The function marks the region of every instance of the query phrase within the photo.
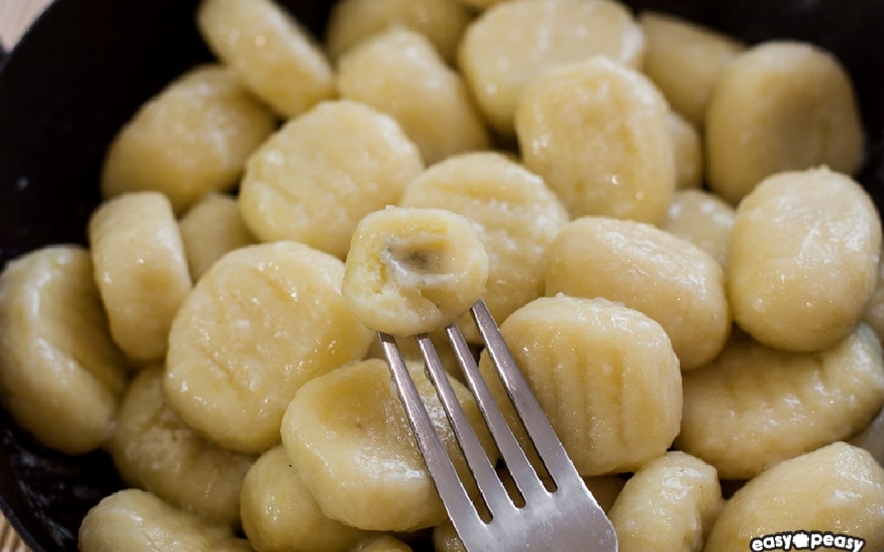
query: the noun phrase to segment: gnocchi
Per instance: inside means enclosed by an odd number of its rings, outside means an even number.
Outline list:
[[[659,323],[666,330],[683,371],[695,369],[711,361],[721,350],[729,336],[732,322],[725,290],[724,270],[710,255],[695,245],[648,224],[602,217],[584,217],[569,222],[558,234],[549,249],[546,270],[546,295],[551,296],[561,293],[589,298],[600,297],[619,302],[644,313]]]
[[[448,518],[423,460],[384,361],[373,359],[351,364],[310,381],[298,392],[286,411],[281,430],[283,443],[293,463],[297,465],[302,482],[311,492],[325,514],[350,526],[368,530],[389,531],[413,531],[438,525]],[[420,365],[412,365],[410,370],[435,427],[461,473],[467,469],[463,457],[457,453],[457,444],[440,401]],[[451,380],[457,396],[486,449],[493,452],[493,444],[472,396],[462,384]]]
[[[496,152],[475,152],[453,157],[430,167],[407,184],[399,205],[408,208],[433,208],[444,209],[460,214],[470,221],[483,244],[489,263],[484,299],[489,310],[496,320],[503,320],[518,307],[542,295],[547,250],[558,232],[569,219],[562,203],[541,177],[529,171],[518,161]],[[480,338],[474,326],[468,323],[460,325],[468,341],[478,343]]]
[[[169,330],[176,312],[193,287],[181,236],[170,201],[161,192],[149,191],[123,194],[103,203],[93,212],[88,225],[88,237],[94,268],[94,277],[107,313],[112,338],[133,362],[143,364],[162,359],[166,352]]]
[[[710,190],[735,205],[760,182],[772,174],[826,165],[834,171],[850,175],[855,174],[864,159],[863,134],[853,87],[845,70],[833,56],[807,43],[784,41],[770,41],[752,47],[735,56],[723,70],[709,99],[705,119],[707,178]]]
[[[489,149],[490,137],[459,73],[447,66],[428,39],[416,31],[397,28],[379,34],[351,49],[339,60],[337,82],[341,97],[366,104],[392,116],[418,147],[426,164],[431,165],[458,153]]]
[[[254,462],[254,456],[222,449],[199,436],[176,415],[165,396],[162,366],[145,369],[136,375],[125,394],[116,422],[117,427],[105,447],[109,452],[122,481],[129,486],[144,489],[173,505],[212,521],[226,524],[236,529],[240,527],[240,495],[243,479]]]
[[[821,350],[831,346],[849,334],[859,321],[876,286],[881,240],[881,224],[875,206],[860,185],[847,176],[823,167],[804,171],[789,171],[768,177],[737,206],[727,257],[727,291],[736,324],[759,340],[773,347],[797,351]]]
[[[217,62],[194,67],[146,102],[114,139],[102,169],[103,202],[89,222],[89,247],[49,247],[12,263],[0,278],[0,401],[40,443],[75,455],[104,447],[129,489],[104,499],[81,523],[82,551],[146,549],[365,552],[422,549],[463,550],[427,473],[371,329],[398,334],[403,355],[460,470],[466,469],[418,357],[400,336],[426,332],[447,353],[439,327],[464,321],[463,313],[481,294],[588,486],[614,522],[622,550],[755,550],[764,531],[832,531],[876,550],[884,545],[880,428],[884,401],[884,352],[868,323],[877,321],[881,241],[879,214],[852,176],[862,161],[862,139],[851,84],[836,59],[806,43],[781,41],[749,45],[674,17],[647,11],[639,16],[615,0],[345,0],[333,4],[322,45],[272,0],[200,0],[194,23]],[[507,488],[514,486],[458,373],[450,377]],[[461,325],[496,396],[508,405],[473,324]]]
[[[588,299],[560,295],[535,299],[512,314],[500,325],[501,333],[580,475],[589,476],[632,471],[664,453],[678,434],[682,414],[681,373],[668,336],[660,325],[641,313],[602,299]],[[479,360],[479,368],[514,427],[518,427],[516,415],[490,358],[484,351]]]
[[[346,362],[363,358],[373,335],[346,308],[341,292],[344,268],[343,261],[301,243],[282,241],[242,248],[223,256],[200,280],[180,308],[169,332],[164,386],[171,406],[189,426],[224,448],[252,453],[264,452],[280,442],[279,428],[285,410],[299,388],[310,380]]]
[[[531,81],[521,93],[515,115],[516,134],[525,166],[540,175],[562,200],[572,218],[588,215],[602,215],[657,224],[663,219],[676,185],[675,157],[668,105],[659,91],[642,73],[600,55],[588,60],[552,67]]]
[[[60,245],[37,250],[15,260],[6,266],[0,276],[0,402],[20,425],[44,445],[69,454],[81,454],[97,449],[111,437],[120,403],[126,388],[128,376],[127,361],[112,339],[100,296],[93,279],[93,266],[89,252],[81,247]]]
[[[342,294],[348,307],[367,327],[390,334],[406,336],[439,330],[458,321],[482,295],[488,275],[488,257],[480,239],[467,219],[450,211],[439,209],[391,208],[369,214],[357,227],[345,265]]]
[[[296,240],[344,259],[351,237],[358,223],[365,215],[399,201],[406,183],[422,172],[424,163],[419,150],[393,118],[363,104],[346,100],[321,103],[302,116],[290,121],[260,146],[249,158],[239,194],[241,213],[246,225],[260,241]]]
[[[197,27],[204,41],[220,61],[233,70],[244,86],[274,110],[282,118],[289,119],[303,113],[321,101],[335,97],[334,73],[329,60],[314,39],[273,0],[202,0],[198,6],[196,16]]]
[[[277,122],[273,113],[247,91],[230,69],[218,63],[195,67],[172,82],[142,106],[115,136],[106,153],[100,176],[101,192],[105,198],[132,192],[159,191],[167,197],[176,213],[184,212],[206,194],[231,190],[238,182],[249,154],[272,133]]]
[[[723,479],[748,479],[756,476],[780,462],[838,440],[847,439],[868,424],[884,404],[884,364],[880,345],[872,331],[866,325],[860,325],[846,338],[830,349],[813,353],[793,353],[770,348],[741,333],[735,334],[719,357],[704,368],[685,374],[683,381],[684,407],[681,431],[675,442],[676,447],[713,465]]]
[[[210,522],[173,506],[149,493],[138,489],[123,489],[103,499],[87,513],[82,522],[78,537],[78,549],[83,552],[110,552],[148,550],[162,550],[170,552],[253,552],[246,539],[237,538],[232,530],[224,524]]]
[[[878,550],[884,547],[884,526],[881,522],[881,512],[884,507],[884,469],[866,451],[842,442],[836,442],[774,466],[746,484],[725,504],[709,536],[704,551],[709,552],[741,552],[747,550],[754,539],[780,533],[790,534],[801,530],[840,534],[854,542],[860,538],[863,542],[861,550]]]
[[[634,69],[641,65],[645,38],[628,8],[618,2],[609,0],[514,0],[496,4],[483,12],[477,19],[468,25],[458,51],[458,63],[482,113],[497,133],[505,137],[515,137],[515,115],[520,96],[532,79],[552,66],[587,59],[596,55],[603,55]]]

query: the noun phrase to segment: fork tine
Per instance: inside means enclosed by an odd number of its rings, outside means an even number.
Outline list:
[[[446,508],[449,512],[456,511],[464,511],[475,508],[448,455],[446,448],[437,434],[403,358],[392,335],[378,332],[378,336],[408,418],[429,471]]]
[[[507,493],[498,477],[497,473],[460,404],[444,368],[432,343],[427,335],[420,335],[417,339],[430,378],[436,390],[465,458],[487,507],[492,516],[498,515],[501,504],[499,497],[506,497]]]
[[[538,492],[546,492],[539,475],[531,464],[526,454],[495,401],[474,359],[462,334],[455,324],[445,328],[469,387],[476,399],[477,403],[496,442],[506,466],[523,496],[528,501],[530,496]]]
[[[578,473],[537,400],[531,391],[528,383],[513,357],[485,303],[480,298],[471,309],[471,313],[493,363],[499,374],[514,406],[549,475],[557,485],[561,477],[579,477]]]

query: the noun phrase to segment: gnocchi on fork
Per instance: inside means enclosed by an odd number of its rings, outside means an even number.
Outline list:
[[[430,379],[435,386],[481,496],[482,504],[474,503],[468,491],[469,484],[460,478],[431,422],[394,337],[380,331],[378,335],[421,451],[450,518],[466,549],[471,552],[500,550],[510,552],[534,550],[617,552],[619,543],[613,526],[579,475],[517,366],[483,300],[479,299],[469,311],[547,474],[539,474],[495,403],[457,323],[447,326],[446,333],[468,384],[495,440],[507,469],[521,498],[511,496],[485,452],[455,397],[435,348],[425,333],[416,337]]]

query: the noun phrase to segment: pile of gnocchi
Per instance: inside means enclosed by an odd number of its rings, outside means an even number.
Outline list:
[[[465,311],[481,295],[580,473],[615,525],[621,551],[728,552],[777,549],[786,533],[819,536],[821,547],[884,550],[884,269],[880,214],[854,177],[864,161],[863,131],[851,81],[836,57],[810,44],[787,40],[748,44],[667,14],[634,12],[617,0],[343,0],[335,4],[322,39],[312,36],[273,0],[201,0],[194,22],[216,61],[191,68],[140,107],[109,145],[101,175],[102,202],[88,221],[88,246],[58,244],[33,251],[9,263],[0,276],[0,403],[38,443],[70,455],[106,450],[127,487],[103,499],[83,519],[78,538],[81,552],[157,550],[287,552],[406,552],[413,549],[463,551],[423,462],[374,333],[425,334],[436,340],[457,394],[492,457],[495,447],[439,333],[445,325],[460,324],[507,416],[515,416]],[[417,351],[401,345],[434,422],[461,470],[466,469]]]

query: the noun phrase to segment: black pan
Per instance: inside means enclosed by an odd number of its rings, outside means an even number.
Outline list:
[[[196,0],[58,0],[5,58],[0,69],[0,262],[47,243],[84,242],[85,219],[98,200],[97,181],[102,154],[112,136],[142,102],[194,63],[211,59],[192,23]],[[635,0],[628,4],[676,13],[735,35],[751,43],[770,38],[795,38],[813,41],[835,52],[851,72],[856,84],[868,137],[869,161],[859,177],[880,207],[884,201],[884,0]],[[121,485],[107,456],[99,453],[73,459],[38,447],[0,409],[0,508],[35,552],[75,551],[77,529],[85,512],[101,498]],[[321,34],[332,2],[319,0],[282,0],[309,29]]]

